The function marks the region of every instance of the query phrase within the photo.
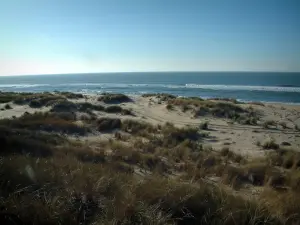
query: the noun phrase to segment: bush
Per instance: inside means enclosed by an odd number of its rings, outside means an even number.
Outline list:
[[[263,124],[263,127],[267,129],[271,126],[276,126],[276,122],[273,120],[267,120],[269,121],[265,121]]]
[[[279,148],[279,146],[275,141],[274,139],[270,139],[270,140],[263,142],[265,143],[261,146],[265,149],[275,149],[275,150]]]
[[[207,130],[208,128],[208,126],[209,122],[207,121],[204,122],[199,125],[199,128],[203,130]]]
[[[105,103],[116,103],[129,102],[133,100],[127,96],[123,94],[114,94],[106,93],[104,94],[98,98],[98,101],[101,101]]]
[[[56,93],[65,97],[69,99],[79,99],[84,98],[83,94],[78,93],[66,92],[56,92]]]
[[[151,124],[143,122],[140,122],[136,120],[124,120],[122,124],[122,130],[132,134],[137,134],[142,135],[144,131],[145,132],[149,134],[150,133],[152,133],[156,131],[156,128]]]
[[[6,126],[11,128],[15,128],[31,130],[37,130],[51,132],[60,132],[70,134],[75,134],[84,135],[89,130],[85,127],[81,127],[76,125],[73,120],[68,120],[70,119],[76,118],[69,115],[62,114],[48,113],[37,113],[33,114],[26,114],[16,119],[6,119],[0,120],[0,125]]]
[[[13,154],[17,153],[18,154],[26,154],[28,153],[33,156],[43,157],[52,155],[52,150],[55,145],[61,144],[65,142],[65,139],[57,135],[50,134],[46,134],[39,132],[29,131],[22,129],[14,129],[4,126],[0,126],[0,137],[1,149],[0,154],[2,155]]]
[[[230,98],[210,98],[210,100],[224,101],[233,103],[234,104],[239,104],[242,103],[237,100],[238,99]]]
[[[279,149],[278,150],[269,154],[268,158],[270,159],[271,165],[275,166],[279,166],[283,167],[287,169],[295,168],[296,169],[300,167],[300,153],[296,151],[293,150]]]
[[[118,106],[108,106],[107,108],[106,106],[105,112],[110,113],[121,113],[123,111],[122,107]]]
[[[147,94],[143,94],[142,97],[157,97],[157,98],[161,100],[159,101],[167,101],[172,99],[176,99],[177,97],[177,96],[165,93],[157,93],[151,94],[153,93],[149,93]]]
[[[84,112],[90,114],[92,114],[92,110],[100,111],[104,111],[105,109],[104,107],[100,105],[96,105],[89,103],[75,103],[68,101],[61,101],[57,103],[52,107],[51,112]]]
[[[40,108],[46,106],[51,106],[58,102],[65,100],[65,98],[61,96],[58,96],[50,94],[49,95],[47,94],[48,95],[43,95],[35,97],[31,97],[23,99],[24,102],[29,102],[29,106],[33,108]]]
[[[167,110],[173,110],[174,109],[173,105],[169,104],[166,105]]]
[[[106,117],[98,119],[97,123],[97,127],[98,131],[109,131],[114,129],[118,129],[121,128],[121,124],[122,124],[120,119],[112,118],[104,118]]]
[[[182,113],[183,112],[187,112],[185,111],[190,110],[190,107],[186,105],[185,105],[181,106]]]
[[[166,126],[162,128],[163,139],[162,137],[163,145],[163,146],[168,147],[173,147],[186,140],[196,141],[201,137],[199,131],[198,133],[198,128],[192,127],[178,128],[171,126]]]
[[[220,152],[221,155],[223,156],[227,156],[228,155],[230,151],[228,147],[223,147]]]
[[[30,93],[24,93],[8,92],[1,92],[0,90],[0,103],[6,103],[10,102],[14,101],[13,102],[17,100],[18,98],[29,95],[33,95]]]
[[[194,117],[203,116],[204,116],[210,113],[210,109],[207,107],[202,106],[194,110]]]
[[[12,107],[8,104],[6,104],[4,108],[7,110],[12,109]]]

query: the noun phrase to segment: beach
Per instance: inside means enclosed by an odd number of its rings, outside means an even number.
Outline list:
[[[204,99],[197,97],[181,97],[163,93],[129,96],[117,93],[85,94],[66,92],[20,93],[10,92],[0,92],[0,138],[2,146],[1,176],[9,195],[5,200],[9,206],[4,210],[12,215],[27,212],[21,217],[23,221],[32,220],[28,208],[22,204],[22,197],[31,199],[28,207],[37,209],[42,204],[46,211],[39,211],[40,221],[46,222],[53,215],[49,208],[66,221],[87,221],[95,217],[89,216],[89,206],[102,211],[102,206],[95,206],[102,200],[109,214],[99,217],[109,220],[123,220],[129,216],[122,210],[145,210],[149,213],[154,205],[159,204],[163,213],[172,212],[172,220],[177,221],[176,209],[171,209],[173,202],[185,204],[178,206],[180,210],[198,210],[200,206],[194,205],[189,201],[206,202],[205,210],[211,210],[214,206],[216,215],[210,219],[220,223],[227,218],[227,213],[223,214],[224,206],[228,212],[240,212],[234,215],[235,220],[241,217],[252,217],[258,213],[269,224],[284,224],[285,220],[293,214],[293,221],[300,221],[298,216],[300,149],[300,106],[280,103],[242,102],[235,99],[222,98]],[[57,211],[60,206],[53,206],[59,198],[60,204],[76,209],[76,200],[86,208],[76,213]],[[36,193],[54,196],[45,201],[35,197]],[[249,204],[253,204],[256,213],[250,211]],[[289,204],[293,204],[289,212],[284,211]],[[156,225],[162,218],[153,217]],[[193,220],[202,220],[203,216],[195,216]],[[170,217],[163,217],[165,222],[169,221]],[[125,199],[131,202],[125,205]],[[161,199],[168,202],[162,204]],[[185,218],[184,214],[180,214],[181,218]]]
[[[236,123],[232,123],[230,119],[214,117],[210,115],[205,115],[194,118],[192,111],[183,112],[178,106],[171,110],[166,109],[167,101],[162,101],[155,95],[152,97],[135,96],[132,102],[119,103],[121,107],[132,110],[134,117],[126,115],[94,111],[96,118],[109,117],[123,119],[132,119],[149,123],[155,125],[159,124],[172,123],[176,126],[180,127],[189,126],[198,126],[204,122],[209,122],[209,130],[210,136],[207,140],[203,140],[203,143],[217,150],[227,146],[235,152],[246,156],[253,157],[264,156],[265,152],[257,145],[257,141],[263,143],[265,140],[274,139],[277,143],[288,142],[291,148],[300,149],[300,134],[295,130],[295,126],[300,127],[300,106],[280,103],[257,103],[237,104],[243,108],[251,107],[260,114],[260,125],[247,125]],[[0,111],[0,119],[23,116],[25,112],[31,113],[41,112],[45,113],[50,111],[51,107],[32,108],[28,105],[22,105],[10,104],[12,109]],[[102,103],[97,100],[100,95],[86,95],[81,99],[68,99],[75,103],[87,103],[106,106],[108,104]],[[95,139],[95,136],[101,138],[101,133],[89,134],[83,140]],[[263,125],[266,121],[274,121],[274,125],[264,129]],[[105,134],[107,138],[113,137],[113,134],[109,135]],[[211,100],[215,102],[224,102],[221,100]],[[4,109],[4,102],[0,107]],[[284,128],[279,124],[285,124]]]

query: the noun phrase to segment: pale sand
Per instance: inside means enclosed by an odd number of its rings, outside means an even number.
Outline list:
[[[121,106],[133,110],[135,117],[112,114],[107,114],[103,112],[95,112],[98,117],[104,116],[113,117],[127,118],[140,120],[155,124],[170,122],[178,126],[186,126],[184,125],[196,126],[205,121],[209,121],[209,137],[203,140],[203,144],[214,147],[212,149],[219,150],[225,146],[236,152],[249,157],[255,157],[264,156],[268,150],[264,150],[260,147],[256,145],[257,141],[263,143],[268,139],[273,138],[279,144],[285,141],[291,144],[290,148],[300,151],[300,132],[294,129],[296,124],[300,127],[300,105],[276,104],[265,104],[265,106],[255,105],[250,105],[261,113],[261,121],[272,120],[278,122],[286,122],[288,128],[284,130],[281,126],[271,129],[265,129],[261,126],[253,126],[237,124],[229,124],[230,120],[220,118],[205,116],[197,118],[193,118],[190,112],[183,113],[180,109],[176,109],[170,111],[166,109],[166,103],[161,103],[154,97],[150,98],[138,97],[134,97],[134,102],[122,103]],[[26,112],[32,113],[41,111],[45,112],[50,110],[50,107],[44,107],[40,109],[31,108],[27,105],[22,106],[18,105],[10,104],[14,109],[0,111],[0,119],[7,118],[18,117],[22,115]],[[86,141],[96,141],[104,138],[108,139],[111,134],[102,134],[96,133],[82,139]],[[102,104],[97,101],[97,95],[88,95],[87,99],[75,100],[70,100],[76,102],[89,102],[95,104]],[[242,104],[241,107],[249,107],[249,104]],[[3,108],[5,104],[0,104],[0,109]]]

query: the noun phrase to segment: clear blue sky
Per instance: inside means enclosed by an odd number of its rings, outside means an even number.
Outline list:
[[[242,70],[277,71],[300,71],[300,0],[0,0],[0,75],[88,72],[150,71],[238,71]]]

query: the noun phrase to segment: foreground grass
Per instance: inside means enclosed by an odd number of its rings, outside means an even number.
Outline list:
[[[35,158],[21,156],[13,157],[6,161],[2,161],[0,174],[2,183],[1,188],[2,197],[0,201],[2,215],[6,214],[10,221],[23,224],[156,224],[233,224],[237,222],[241,224],[281,224],[278,218],[271,216],[267,209],[254,202],[230,195],[223,191],[203,183],[198,185],[185,184],[180,182],[155,175],[148,177],[142,181],[138,181],[130,174],[115,171],[112,167],[80,162],[72,157],[54,157],[53,160],[41,159],[37,162]]]

